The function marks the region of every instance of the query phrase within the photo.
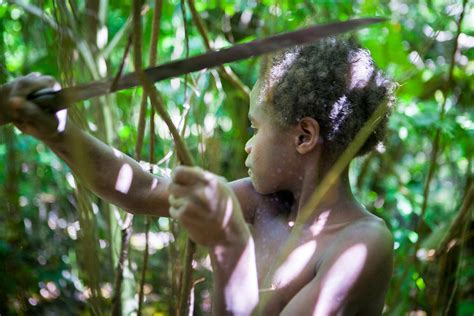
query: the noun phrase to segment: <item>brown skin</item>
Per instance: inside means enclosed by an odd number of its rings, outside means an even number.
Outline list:
[[[96,194],[134,213],[174,217],[184,225],[194,240],[208,248],[214,270],[214,312],[219,315],[224,314],[248,315],[252,313],[294,315],[380,315],[392,270],[392,238],[383,221],[366,211],[353,197],[346,172],[338,180],[304,224],[302,233],[284,261],[269,274],[279,252],[287,241],[300,211],[323,178],[331,163],[324,160],[318,122],[308,117],[287,128],[278,127],[272,117],[271,107],[266,103],[258,83],[252,92],[249,115],[256,132],[246,145],[247,161],[250,177],[229,183],[223,179],[198,168],[178,167],[171,180],[155,177],[144,171],[130,157],[115,154],[112,149],[68,122],[64,130],[56,133],[57,119],[39,110],[34,104],[25,101],[25,96],[33,91],[53,84],[50,77],[34,76],[20,79],[0,88],[0,120],[14,118],[16,126],[42,140],[55,151]],[[117,190],[118,175],[125,164],[132,170],[132,177],[126,190]]]

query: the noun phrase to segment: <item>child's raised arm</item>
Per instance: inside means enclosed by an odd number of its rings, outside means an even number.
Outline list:
[[[65,161],[76,175],[97,195],[123,208],[132,213],[160,216],[169,216],[169,208],[167,188],[169,183],[168,179],[156,177],[143,170],[136,161],[81,130],[68,119],[65,111],[59,112],[55,115],[47,113],[34,104],[26,99],[29,94],[37,90],[45,88],[52,88],[58,85],[53,78],[35,73],[17,79],[0,87],[0,125],[11,121],[23,132],[33,136],[47,144],[57,155]]]

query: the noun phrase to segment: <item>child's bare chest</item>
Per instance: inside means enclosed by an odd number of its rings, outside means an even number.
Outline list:
[[[271,310],[278,312],[307,284],[315,277],[319,265],[326,251],[330,246],[335,234],[330,232],[326,233],[322,231],[318,234],[314,234],[315,231],[303,230],[298,239],[296,245],[288,249],[285,249],[288,240],[292,230],[292,223],[287,221],[283,216],[273,216],[271,212],[263,212],[256,216],[253,227],[253,235],[255,244],[256,260],[260,293],[261,297],[270,297],[268,304]]]

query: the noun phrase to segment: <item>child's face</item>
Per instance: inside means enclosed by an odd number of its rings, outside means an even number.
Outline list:
[[[297,176],[298,162],[297,151],[295,150],[294,133],[291,127],[286,130],[279,128],[276,123],[271,111],[274,111],[268,105],[262,91],[260,81],[257,81],[250,95],[250,102],[249,117],[254,134],[246,144],[245,149],[248,154],[245,164],[249,171],[249,175],[257,192],[264,194],[274,193],[283,190],[291,190],[291,184]]]

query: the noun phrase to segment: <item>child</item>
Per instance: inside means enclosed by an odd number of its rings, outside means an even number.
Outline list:
[[[245,146],[248,156],[246,163],[250,177],[228,183],[221,178],[198,168],[177,167],[171,179],[160,178],[143,171],[135,161],[111,148],[79,129],[63,115],[49,115],[24,98],[31,92],[55,84],[53,78],[34,74],[16,80],[0,88],[0,113],[4,118],[13,119],[19,129],[40,139],[62,158],[90,189],[100,196],[135,214],[170,216],[180,221],[194,241],[208,248],[214,272],[213,311],[219,315],[226,313],[247,315],[252,313],[294,315],[380,315],[392,270],[392,238],[383,221],[365,210],[352,195],[346,168],[311,213],[301,223],[301,211],[328,172],[379,104],[392,102],[391,85],[376,68],[369,53],[351,41],[331,38],[307,46],[294,48],[278,54],[263,66],[261,77],[251,92],[249,118],[255,133]],[[359,155],[369,152],[382,140],[388,116],[384,116],[359,151]],[[282,260],[278,257],[295,227],[302,229]]]

